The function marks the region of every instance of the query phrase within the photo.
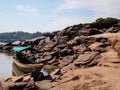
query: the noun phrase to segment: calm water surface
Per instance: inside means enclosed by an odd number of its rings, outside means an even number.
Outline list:
[[[0,76],[8,76],[12,75],[12,57],[2,53],[0,53]]]

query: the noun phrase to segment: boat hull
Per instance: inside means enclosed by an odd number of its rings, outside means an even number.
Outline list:
[[[16,75],[18,76],[19,74],[18,75],[14,73],[22,73],[20,74],[29,73],[35,71],[40,71],[43,67],[43,65],[41,64],[24,64],[19,62],[18,60],[14,59],[13,60],[13,68],[12,72]]]

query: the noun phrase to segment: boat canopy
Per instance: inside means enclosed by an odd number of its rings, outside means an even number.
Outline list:
[[[31,47],[29,46],[19,46],[17,47],[13,47],[12,50],[19,52],[27,49]]]

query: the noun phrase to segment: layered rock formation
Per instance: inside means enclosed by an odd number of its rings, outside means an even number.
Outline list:
[[[120,56],[116,56],[120,54],[119,49],[119,37],[120,36],[115,34],[117,33],[119,34],[120,30],[120,26],[118,22],[117,24],[113,25],[107,29],[103,28],[102,29],[87,27],[91,24],[84,24],[86,25],[81,24],[72,26],[70,26],[61,31],[57,31],[52,33],[49,33],[45,36],[32,39],[21,42],[18,41],[11,43],[8,44],[3,47],[3,50],[7,50],[11,51],[11,48],[15,46],[32,46],[30,47],[34,50],[29,50],[23,51],[23,54],[25,54],[27,58],[31,58],[34,61],[38,63],[48,64],[57,66],[62,70],[60,71],[64,71],[64,69],[70,67],[70,68],[87,67],[98,65],[101,61],[101,58],[103,61],[103,58],[108,58],[104,56],[106,55],[106,54],[111,56],[111,53],[115,53],[114,57],[109,57],[113,60],[112,58],[116,57],[117,58]],[[98,33],[98,37],[93,35],[97,35]],[[108,35],[110,34],[111,36]],[[107,33],[109,34],[106,34]]]
[[[64,78],[60,76],[63,75],[63,77],[66,72],[71,72],[71,70],[75,70],[75,72],[80,68],[86,68],[95,66],[100,67],[108,67],[118,69],[120,68],[120,22],[118,22],[108,27],[98,28],[91,26],[93,27],[89,26],[92,24],[82,24],[71,26],[68,27],[60,31],[52,32],[54,33],[49,33],[42,37],[40,37],[33,39],[20,42],[15,42],[4,45],[6,46],[1,47],[1,50],[7,50],[11,51],[11,54],[14,54],[11,48],[15,46],[31,46],[32,50],[27,50],[22,52],[27,58],[31,58],[34,61],[38,63],[42,63],[46,66],[44,66],[50,73],[56,68],[52,68],[56,66],[57,70],[59,69],[59,74],[52,76],[57,80],[63,79]],[[77,87],[73,89],[75,90],[79,90],[79,87],[81,90],[83,86],[78,87],[76,86]],[[100,81],[102,80],[99,80],[95,82],[97,82],[102,85],[105,83]],[[57,85],[55,89],[53,87],[53,90],[58,90]],[[51,67],[45,65],[51,65]],[[112,89],[107,89],[110,90],[114,90]],[[77,77],[76,76],[75,81]],[[72,79],[73,81],[75,80],[73,79]],[[50,85],[49,89],[51,87]],[[105,89],[100,89],[103,90]]]

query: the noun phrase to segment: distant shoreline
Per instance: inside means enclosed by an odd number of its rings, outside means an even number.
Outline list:
[[[0,45],[3,45],[7,43],[8,42],[0,42]]]

